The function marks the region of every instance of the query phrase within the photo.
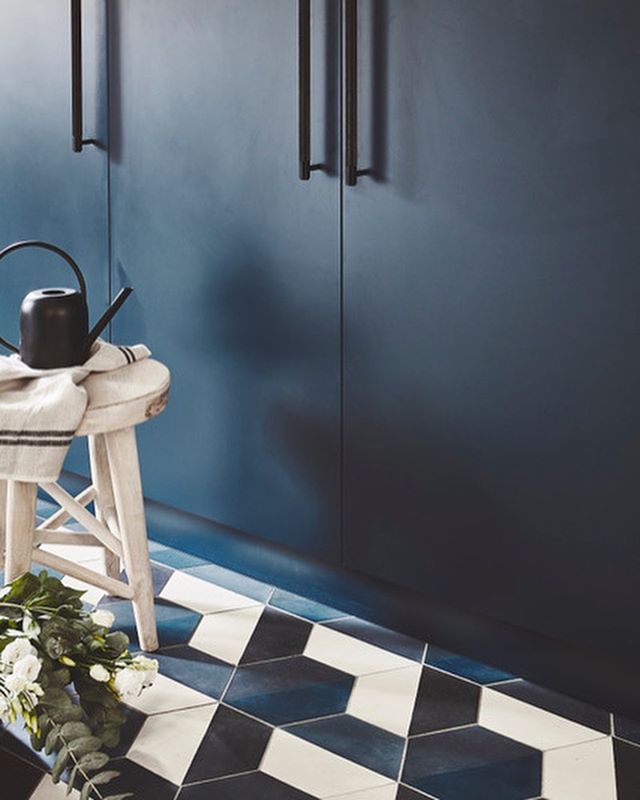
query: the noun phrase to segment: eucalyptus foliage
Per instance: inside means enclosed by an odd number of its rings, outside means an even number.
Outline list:
[[[153,682],[157,674],[157,662],[142,656],[131,657],[128,637],[122,632],[110,630],[114,617],[106,608],[91,612],[84,609],[81,599],[83,592],[67,587],[43,570],[36,576],[28,572],[0,591],[0,720],[6,724],[22,719],[30,735],[33,749],[57,754],[52,771],[52,780],[57,783],[68,769],[67,792],[81,787],[80,800],[124,800],[133,794],[105,795],[105,785],[120,773],[108,768],[110,758],[104,749],[117,746],[126,716],[120,704],[123,697],[138,694]]]

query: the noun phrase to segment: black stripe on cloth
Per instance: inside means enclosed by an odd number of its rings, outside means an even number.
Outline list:
[[[4,437],[8,436],[13,437],[42,437],[46,438],[59,437],[72,437],[75,435],[75,431],[71,430],[65,430],[61,431],[53,430],[34,431],[26,430],[0,429],[0,437]]]
[[[71,445],[72,439],[49,440],[43,439],[38,440],[30,439],[10,439],[0,438],[0,446],[22,446],[45,447],[65,447]]]
[[[136,361],[136,356],[131,347],[125,346],[125,350],[129,353],[131,357],[131,361],[134,362]]]
[[[127,349],[123,346],[117,346],[119,350],[123,353],[126,359],[128,364],[132,363],[132,360],[130,355],[127,351]]]

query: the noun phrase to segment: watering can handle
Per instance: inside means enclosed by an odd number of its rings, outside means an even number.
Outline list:
[[[51,251],[63,258],[67,262],[74,272],[77,278],[82,296],[86,299],[86,283],[83,275],[79,267],[72,257],[67,252],[55,245],[39,240],[25,240],[11,244],[0,251],[0,260],[17,250],[29,247],[36,247]],[[4,338],[0,336],[0,344],[12,351],[18,353],[20,349]]]

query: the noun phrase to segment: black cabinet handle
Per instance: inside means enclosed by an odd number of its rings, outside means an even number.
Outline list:
[[[311,23],[311,9],[310,0],[298,0],[298,28],[299,104],[299,176],[301,180],[310,180],[311,172],[321,168],[321,164],[311,165]]]
[[[82,66],[82,33],[81,0],[70,0],[71,20],[71,98],[72,120],[72,148],[74,152],[82,152],[84,144],[97,144],[96,139],[83,139],[83,89]]]
[[[358,56],[357,48],[358,40],[358,11],[357,0],[345,0],[345,42],[346,56],[345,73],[346,91],[345,106],[346,128],[346,172],[345,181],[348,186],[356,186],[358,173],[358,154],[357,150],[358,138],[358,93],[357,78]]]

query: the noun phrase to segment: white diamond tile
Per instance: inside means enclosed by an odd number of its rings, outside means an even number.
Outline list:
[[[175,571],[161,592],[160,597],[203,614],[213,613],[256,605],[256,600],[218,586],[183,572]]]
[[[412,716],[421,675],[421,665],[365,675],[356,678],[347,709],[347,713],[364,721],[403,737],[407,736]]]
[[[483,688],[481,695],[478,721],[481,726],[542,751],[571,745],[604,737],[603,733],[579,724],[489,688]]]
[[[608,737],[543,753],[543,768],[542,795],[549,800],[616,800],[617,794],[612,740]]]
[[[184,778],[213,717],[217,707],[216,703],[203,707],[188,709],[149,717],[145,722],[134,743],[127,754],[129,759],[175,784],[180,784]]]
[[[250,639],[263,610],[263,606],[253,606],[204,616],[195,631],[190,642],[191,646],[230,664],[238,663]]]
[[[127,698],[127,704],[139,711],[147,715],[159,714],[177,710],[210,704],[212,701],[210,697],[195,690],[160,673],[157,677],[152,687],[144,690],[139,697]]]
[[[28,800],[78,800],[80,796],[78,791],[74,790],[68,795],[66,793],[67,785],[63,783],[54,784],[50,776],[45,776]]]
[[[280,729],[276,729],[272,735],[259,769],[275,778],[317,798],[327,798],[353,792],[359,792],[388,784],[390,779]]]
[[[343,671],[356,676],[413,666],[415,662],[355,638],[321,625],[314,625],[304,652],[306,656]]]

